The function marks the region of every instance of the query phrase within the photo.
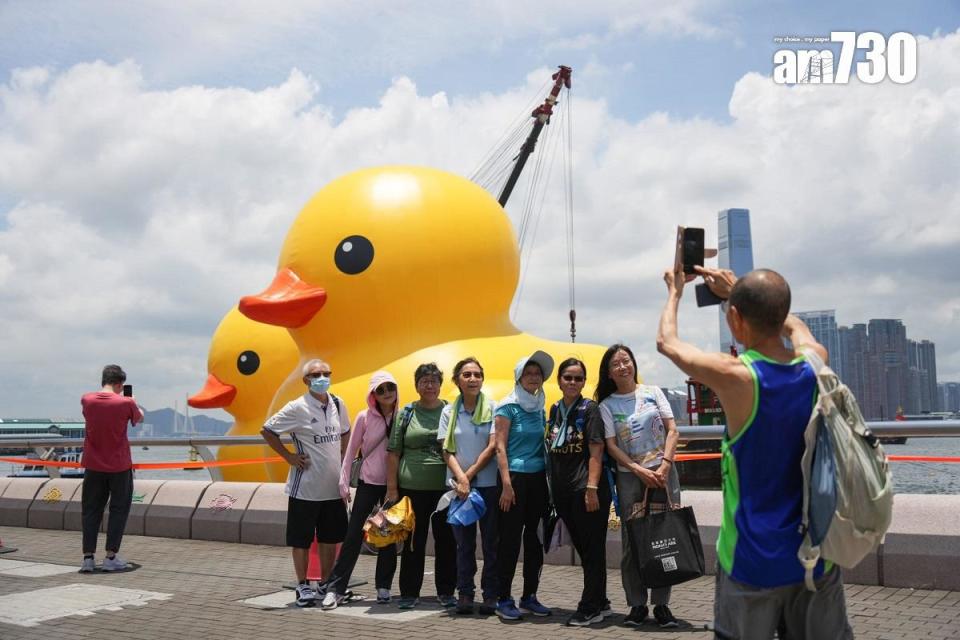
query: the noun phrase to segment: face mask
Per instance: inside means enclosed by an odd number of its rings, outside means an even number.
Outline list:
[[[312,378],[310,382],[310,388],[311,392],[318,393],[326,393],[330,386],[330,378],[326,377],[320,377],[318,378]]]

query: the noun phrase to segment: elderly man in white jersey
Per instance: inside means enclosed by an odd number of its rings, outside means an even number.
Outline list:
[[[346,407],[340,399],[328,392],[332,373],[329,364],[315,358],[302,366],[303,382],[309,389],[304,395],[288,403],[267,421],[261,433],[268,445],[291,465],[285,490],[288,497],[286,536],[287,545],[291,547],[294,567],[298,583],[296,590],[296,604],[300,607],[314,606],[318,596],[306,578],[309,549],[316,535],[322,574],[328,576],[335,561],[336,545],[343,541],[347,526],[346,506],[340,495],[338,486],[342,457],[347,445],[350,422]],[[294,452],[289,451],[279,440],[284,433],[292,437]]]

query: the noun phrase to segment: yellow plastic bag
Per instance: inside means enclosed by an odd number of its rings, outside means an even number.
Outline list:
[[[374,546],[381,547],[405,542],[415,528],[415,517],[409,497],[403,497],[399,502],[385,510],[381,508],[374,514],[368,518],[364,525],[364,529],[367,541]]]

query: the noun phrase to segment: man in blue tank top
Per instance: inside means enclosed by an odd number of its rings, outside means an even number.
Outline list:
[[[714,627],[717,638],[769,640],[779,627],[780,638],[853,638],[847,617],[840,569],[820,562],[815,571],[817,593],[805,589],[803,568],[796,555],[801,543],[802,478],[800,461],[804,451],[804,432],[816,400],[817,386],[814,371],[797,348],[812,348],[826,361],[828,355],[803,322],[790,314],[790,288],[782,276],[772,270],[755,270],[738,279],[731,271],[700,268],[700,273],[713,292],[725,300],[723,307],[732,335],[746,350],[738,357],[721,353],[708,353],[678,339],[677,308],[688,276],[673,268],[663,274],[669,295],[659,323],[658,350],[685,372],[717,393],[728,422],[722,445],[723,515],[717,545],[718,565],[715,592]],[[795,348],[786,348],[782,338],[788,339]]]

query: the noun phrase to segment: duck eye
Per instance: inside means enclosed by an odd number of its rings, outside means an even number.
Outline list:
[[[374,258],[374,248],[371,242],[363,236],[355,235],[343,239],[336,248],[334,259],[338,269],[349,275],[359,274],[368,268]]]
[[[241,353],[237,360],[237,369],[244,375],[251,375],[257,371],[260,365],[260,358],[256,352],[249,350]]]

